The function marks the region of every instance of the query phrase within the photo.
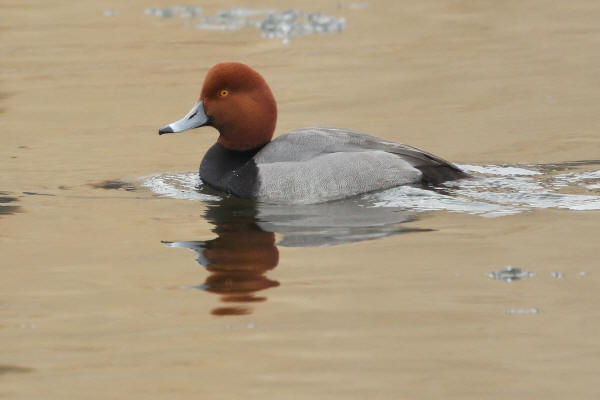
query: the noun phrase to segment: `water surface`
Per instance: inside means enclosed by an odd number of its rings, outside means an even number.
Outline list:
[[[28,0],[3,2],[0,175],[0,396],[12,399],[201,398],[220,399],[524,399],[597,399],[598,344],[600,288],[597,251],[600,141],[598,111],[600,6],[597,1],[545,2],[368,1],[368,7],[354,7],[351,2],[300,0],[288,7],[345,19],[345,28],[337,34],[295,36],[288,44],[263,38],[257,29],[223,30],[191,29],[181,18],[157,18],[144,14],[145,8],[172,6],[139,0],[118,3]],[[206,70],[223,59],[249,63],[266,77],[278,101],[277,135],[301,127],[319,125],[354,129],[415,146],[459,164],[479,178],[438,187],[402,187],[341,202],[297,208],[236,202],[199,186],[196,171],[203,154],[217,138],[211,127],[162,138],[155,131],[195,103]],[[207,1],[192,5],[202,7],[202,18],[233,8],[284,10],[280,2]],[[510,266],[529,275],[509,282],[489,276]]]

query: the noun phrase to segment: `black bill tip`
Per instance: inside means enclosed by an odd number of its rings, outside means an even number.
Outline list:
[[[170,126],[166,126],[162,128],[158,131],[159,135],[160,135],[168,133],[174,133],[174,132]]]

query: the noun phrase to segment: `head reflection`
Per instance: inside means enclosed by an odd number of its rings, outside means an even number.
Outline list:
[[[279,259],[279,253],[275,243],[275,234],[261,229],[257,224],[256,216],[257,210],[253,201],[230,198],[226,198],[208,206],[205,216],[206,220],[215,225],[213,232],[217,234],[217,238],[207,241],[163,242],[169,246],[189,248],[198,253],[197,262],[205,267],[210,273],[203,284],[191,287],[222,295],[221,300],[228,303],[248,303],[265,301],[266,297],[257,295],[258,292],[268,288],[279,286],[279,282],[267,278],[265,274],[277,266]],[[211,310],[213,315],[237,315],[250,313],[249,307],[232,305]]]
[[[275,241],[275,232],[283,236],[278,246],[302,247],[328,246],[375,239],[404,233],[430,231],[426,229],[407,227],[406,223],[414,221],[417,214],[402,209],[386,207],[375,207],[363,199],[357,198],[312,205],[271,205],[230,197],[225,197],[218,201],[208,203],[205,219],[214,226],[213,232],[217,234],[216,238],[206,241],[164,242],[167,246],[189,248],[197,253],[197,262],[205,267],[210,273],[203,284],[192,287],[221,295],[221,301],[230,304],[212,310],[213,315],[235,315],[251,313],[247,303],[266,301],[266,297],[258,292],[278,286],[279,282],[268,278],[267,273],[278,265],[279,254]]]

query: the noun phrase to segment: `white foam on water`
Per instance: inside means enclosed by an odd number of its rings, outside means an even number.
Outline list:
[[[141,178],[141,186],[147,188],[152,192],[162,197],[167,197],[177,199],[207,201],[214,201],[219,200],[219,197],[202,193],[200,190],[202,183],[197,172],[189,173],[157,174]]]
[[[363,195],[361,199],[366,207],[389,207],[417,212],[436,211],[444,211],[473,214],[488,217],[500,217],[537,209],[563,209],[575,211],[587,211],[600,210],[600,196],[595,190],[600,189],[600,170],[596,169],[599,162],[591,161],[576,163],[529,165],[523,166],[481,165],[459,165],[462,169],[473,175],[475,179],[466,179],[449,182],[432,189],[412,186],[401,186],[378,192]],[[181,199],[207,201],[217,201],[220,197],[203,192],[203,185],[196,172],[184,173],[158,174],[143,178],[141,186],[145,187],[160,196]]]
[[[416,211],[436,211],[443,210],[453,212],[460,212],[474,214],[480,214],[490,216],[497,216],[513,214],[520,212],[520,208],[506,207],[495,204],[477,201],[464,197],[460,197],[441,194],[434,191],[410,186],[400,186],[373,194],[372,206],[377,207],[388,207],[401,208]]]
[[[591,189],[596,189],[600,188],[600,183],[593,183],[600,181],[600,169],[595,171],[589,171],[581,173],[571,172],[573,173],[560,174],[553,177],[553,184],[557,187],[563,187],[568,186],[572,184],[583,184],[586,188]]]
[[[582,173],[576,174],[578,173],[573,173],[563,174],[555,176],[555,179],[562,179],[570,181],[575,182],[586,180],[600,180],[600,169],[595,171],[590,171]]]
[[[481,166],[464,164],[466,165],[459,165],[460,168],[467,172],[472,173],[478,173],[490,175],[511,176],[522,176],[541,175],[542,173],[537,171],[523,168],[510,166],[488,165]]]
[[[600,196],[590,191],[600,184],[600,170],[585,170],[585,168],[599,162],[582,162],[577,163],[551,164],[547,165],[509,166],[487,165],[482,166],[462,165],[460,167],[476,176],[477,179],[454,181],[441,186],[449,188],[448,195],[472,201],[476,206],[467,213],[478,214],[481,210],[480,203],[495,205],[502,211],[484,215],[489,216],[504,215],[520,211],[551,208],[581,211],[600,210]],[[564,173],[566,169],[577,169],[576,171]]]

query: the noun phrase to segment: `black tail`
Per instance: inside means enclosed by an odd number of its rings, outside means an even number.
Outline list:
[[[437,185],[446,181],[468,178],[471,176],[452,164],[439,164],[437,165],[428,165],[414,166],[422,172],[421,183],[428,185]]]

